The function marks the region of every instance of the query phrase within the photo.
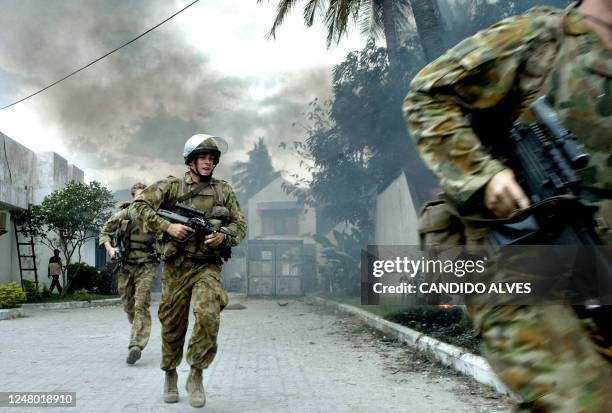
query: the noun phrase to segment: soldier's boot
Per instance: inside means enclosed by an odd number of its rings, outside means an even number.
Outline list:
[[[189,395],[189,401],[192,407],[202,407],[205,405],[206,401],[203,383],[202,370],[191,366],[191,370],[188,379],[186,383],[186,389]]]
[[[175,403],[179,400],[177,383],[179,378],[175,369],[165,371],[165,378],[163,398],[165,403]]]
[[[137,346],[133,346],[129,348],[129,350],[128,355],[126,359],[126,363],[132,365],[138,360],[141,358],[141,349]]]

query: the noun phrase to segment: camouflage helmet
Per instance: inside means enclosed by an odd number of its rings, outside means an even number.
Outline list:
[[[222,153],[226,152],[228,147],[227,142],[223,139],[216,136],[204,134],[196,134],[188,139],[188,140],[185,144],[183,155],[186,164],[188,164],[198,155],[207,153],[216,157],[216,161],[217,163]]]

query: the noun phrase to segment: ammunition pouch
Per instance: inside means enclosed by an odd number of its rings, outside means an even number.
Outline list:
[[[182,249],[180,243],[176,240],[171,237],[166,233],[164,233],[157,236],[156,241],[156,251],[161,260],[165,262],[172,259],[176,257]]]
[[[193,240],[186,242],[181,242],[173,238],[166,233],[157,237],[156,248],[156,252],[162,261],[167,261],[175,259],[178,255],[184,255],[191,258],[199,260],[208,260],[215,261],[223,259],[225,262],[231,257],[231,247],[228,245],[222,245],[216,248],[208,247],[203,247],[203,240],[199,235],[194,236]]]

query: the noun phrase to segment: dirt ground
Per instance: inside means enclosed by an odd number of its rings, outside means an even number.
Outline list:
[[[316,312],[333,315],[338,319],[334,323],[346,338],[352,342],[355,348],[368,347],[375,351],[385,360],[384,365],[385,369],[395,376],[398,383],[407,382],[401,375],[408,372],[422,372],[426,378],[423,397],[427,398],[427,386],[434,385],[444,382],[453,381],[452,391],[462,400],[473,405],[474,412],[485,413],[510,411],[513,401],[507,396],[499,394],[495,390],[432,360],[405,344],[385,335],[370,327],[360,320],[345,313],[318,306]],[[333,332],[329,334],[337,334]]]

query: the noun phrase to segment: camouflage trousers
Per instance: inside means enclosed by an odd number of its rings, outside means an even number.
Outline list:
[[[220,313],[228,302],[228,296],[222,286],[221,279],[221,265],[206,263],[187,259],[179,263],[171,261],[166,262],[162,278],[162,299],[158,313],[162,328],[162,356],[161,367],[164,371],[176,368],[182,360],[183,349],[188,326],[190,303],[192,303],[195,322],[188,346],[186,360],[191,366],[205,370],[212,362],[217,352],[217,338],[220,322]]]
[[[571,307],[559,305],[492,306],[481,305],[471,305],[468,309],[483,337],[485,355],[491,366],[501,379],[521,399],[515,411],[520,412],[612,412],[612,398],[609,393],[612,388],[612,365],[598,353],[597,348],[591,339],[583,321],[578,318]]]
[[[118,277],[118,288],[121,298],[124,310],[127,313],[128,319],[132,325],[128,347],[138,346],[143,350],[148,342],[151,330],[151,317],[150,313],[151,293],[151,289],[158,263],[150,263],[134,264],[126,263],[123,268]]]

